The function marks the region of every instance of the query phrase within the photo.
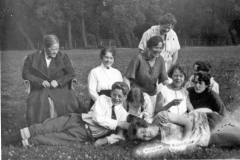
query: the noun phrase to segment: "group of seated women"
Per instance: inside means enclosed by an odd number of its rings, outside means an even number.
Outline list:
[[[184,87],[186,79],[186,75],[184,67],[180,65],[173,65],[167,74],[165,67],[164,61],[160,54],[164,46],[162,38],[158,36],[153,36],[147,42],[147,50],[133,57],[126,70],[124,76],[116,69],[112,67],[116,56],[116,50],[111,47],[103,48],[100,53],[101,65],[91,70],[88,76],[88,89],[90,96],[89,113],[91,121],[85,121],[84,115],[80,118],[83,125],[83,131],[85,135],[89,131],[93,136],[95,129],[91,127],[92,121],[98,121],[98,125],[112,130],[117,126],[128,131],[128,137],[132,140],[138,139],[143,140],[150,140],[156,138],[164,143],[169,143],[173,140],[178,140],[184,143],[194,142],[194,144],[205,146],[213,144],[222,145],[229,145],[240,144],[239,128],[233,125],[225,125],[229,123],[225,106],[218,94],[218,85],[213,79],[210,74],[210,64],[202,61],[198,61],[193,65],[194,73]],[[32,54],[28,55],[25,61],[23,69],[23,78],[30,81],[31,89],[27,102],[27,122],[30,127],[43,123],[52,124],[49,126],[54,126],[53,122],[62,121],[61,117],[70,113],[83,113],[85,108],[76,96],[71,88],[71,81],[75,77],[74,68],[71,61],[67,55],[59,51],[59,41],[55,35],[49,35],[44,38],[42,49]],[[124,116],[120,115],[115,115],[115,119],[121,119],[121,121],[106,120],[105,116],[110,117],[115,114],[117,105],[122,105],[129,115],[136,116],[129,125],[124,122],[127,114],[124,112]],[[95,145],[103,145],[115,136],[109,136],[112,138],[98,138]],[[164,85],[159,92],[157,89],[157,83],[161,83]],[[22,139],[26,130],[21,130]],[[65,116],[66,123],[70,118]],[[92,119],[96,115],[100,116],[92,120]],[[97,107],[102,106],[102,111]],[[171,84],[168,78],[172,78]],[[114,114],[111,110],[115,110]]]

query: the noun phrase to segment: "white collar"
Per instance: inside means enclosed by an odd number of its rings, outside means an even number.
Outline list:
[[[111,67],[107,68],[102,62],[101,67],[101,68],[106,69],[108,69],[106,70],[113,68]]]

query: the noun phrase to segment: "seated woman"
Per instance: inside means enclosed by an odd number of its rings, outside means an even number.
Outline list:
[[[133,140],[136,139],[140,140],[147,141],[154,139],[158,141],[156,143],[152,142],[144,144],[134,152],[139,156],[145,157],[149,156],[153,157],[162,154],[161,148],[163,144],[168,144],[168,151],[171,150],[171,146],[174,145],[185,146],[184,149],[193,149],[197,146],[208,146],[212,145],[219,146],[229,146],[240,145],[240,127],[234,124],[234,121],[223,117],[215,112],[207,113],[203,112],[191,111],[190,113],[183,115],[178,115],[170,112],[164,111],[158,113],[151,124],[146,123],[144,120],[140,119],[133,121],[130,125],[128,131],[129,138]],[[153,153],[150,156],[149,153]],[[159,149],[159,151],[155,150]]]
[[[164,85],[168,84],[168,78],[165,67],[165,63],[163,59],[160,55],[160,54],[164,47],[164,44],[162,38],[158,36],[152,36],[147,42],[147,47],[148,49],[142,53],[137,55],[133,57],[127,68],[125,73],[124,82],[127,83],[130,88],[136,87],[140,89],[142,90],[140,91],[147,93],[150,97],[154,106],[155,106],[156,97],[157,91],[157,87],[156,83],[163,83]]]
[[[110,93],[111,89],[113,83],[120,81],[122,82],[123,80],[122,76],[119,70],[112,68],[112,66],[114,62],[116,54],[116,50],[112,47],[105,47],[107,48],[103,48],[100,53],[100,59],[102,60],[102,64],[99,66],[91,70],[88,77],[88,90],[91,97],[90,103],[89,106],[89,111],[99,96],[102,95],[102,94],[107,96],[110,97]]]
[[[194,87],[191,87],[187,89],[189,93],[189,97],[190,101],[193,106],[194,109],[207,108],[211,109],[211,110],[216,112],[220,115],[223,116],[227,116],[227,113],[226,108],[224,104],[218,94],[211,89],[210,88],[210,83],[211,77],[209,73],[203,72],[197,72],[199,73],[195,73],[192,81],[194,85]]]
[[[26,113],[28,127],[29,126],[36,123],[41,123],[48,118],[52,118],[64,115],[70,113],[80,113],[84,107],[82,105],[77,98],[74,93],[70,86],[71,81],[75,78],[75,72],[72,63],[67,54],[59,52],[59,42],[58,38],[54,35],[46,35],[43,40],[43,48],[27,56],[24,63],[22,74],[23,80],[29,80],[31,88],[30,93],[27,100],[27,115]]]
[[[129,114],[139,117],[143,119],[149,123],[151,123],[153,118],[153,107],[152,102],[148,94],[144,93],[138,88],[134,88],[130,90],[128,94],[125,102],[124,105],[125,108]]]
[[[193,66],[193,70],[195,74],[196,73],[200,71],[209,73],[211,72],[211,68],[212,68],[210,63],[208,62],[200,61],[196,61]],[[217,82],[215,81],[213,77],[210,80],[210,88],[218,94],[219,94],[219,86]],[[185,84],[185,88],[189,88],[194,86],[193,79],[194,75],[192,75],[189,79],[187,83]]]
[[[179,65],[173,65],[169,72],[169,77],[172,78],[172,83],[167,85],[163,87],[159,93],[157,95],[156,105],[154,113],[158,113],[158,112],[166,110],[176,114],[182,114],[187,112],[193,110],[192,104],[190,103],[189,99],[188,92],[183,86],[185,79],[186,75],[183,67]]]

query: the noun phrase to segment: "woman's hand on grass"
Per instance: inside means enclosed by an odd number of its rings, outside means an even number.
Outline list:
[[[102,139],[97,139],[99,140],[95,141],[94,146],[99,147],[97,146],[101,146],[108,143],[108,142],[107,138],[100,138]]]

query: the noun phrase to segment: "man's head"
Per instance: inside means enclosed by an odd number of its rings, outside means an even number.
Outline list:
[[[126,98],[129,91],[129,88],[126,83],[122,82],[116,82],[112,85],[111,96],[111,97],[113,105],[117,105],[123,103],[123,102]]]

